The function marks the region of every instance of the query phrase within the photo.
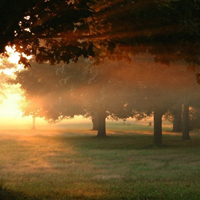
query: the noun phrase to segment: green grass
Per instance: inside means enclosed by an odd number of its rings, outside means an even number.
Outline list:
[[[138,126],[135,131],[127,125],[121,125],[111,124],[106,138],[96,138],[96,132],[85,129],[69,130],[15,130],[0,131],[0,199],[4,200],[17,199],[43,200],[76,199],[92,199],[113,200],[124,199],[146,200],[161,199],[200,200],[200,132],[192,132],[190,141],[181,141],[181,134],[172,134],[169,132],[164,132],[163,139],[163,148],[157,148],[152,145],[153,138],[151,130],[140,131],[143,128]]]
[[[153,119],[149,119],[145,121],[137,121],[128,119],[125,123],[121,120],[117,121],[110,121],[112,120],[107,121],[106,126],[107,129],[110,130],[127,130],[131,131],[135,130],[146,131],[153,131],[153,124]],[[66,120],[63,123],[53,124],[54,129],[55,127],[61,129],[66,129],[66,128],[71,130],[77,129],[81,130],[83,129],[88,130],[92,128],[92,126],[91,122],[79,123],[71,123]],[[163,131],[171,131],[172,129],[172,123],[166,120],[163,120]],[[149,122],[151,122],[152,124],[151,126],[149,126]],[[47,126],[44,127],[47,128]]]

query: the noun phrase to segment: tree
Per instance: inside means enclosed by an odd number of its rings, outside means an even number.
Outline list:
[[[199,121],[200,117],[199,106],[199,100],[195,100],[197,101],[190,102],[190,107],[186,109],[189,111],[186,111],[187,115],[186,114],[186,119],[184,119],[188,125],[189,122],[189,129],[188,131],[188,126],[187,128],[187,132],[186,132],[188,139],[190,138],[189,133],[189,131],[196,130],[198,130],[200,129],[200,125]],[[170,110],[165,114],[165,119],[166,119],[173,123],[173,128],[172,132],[181,132],[183,128],[182,129],[183,125],[183,106],[184,105],[180,104],[178,106],[176,105]],[[178,122],[176,122],[177,119],[175,118],[178,118]],[[183,138],[187,138],[185,137],[182,135]]]
[[[161,123],[162,117],[168,109],[172,107],[178,103],[184,103],[183,99],[189,99],[190,105],[192,101],[199,98],[199,92],[200,88],[195,79],[195,75],[198,71],[198,68],[196,71],[188,70],[187,62],[176,62],[169,67],[163,64],[155,63],[153,57],[145,55],[139,55],[134,57],[132,62],[132,66],[128,68],[126,66],[126,71],[120,75],[126,77],[126,81],[130,83],[129,85],[130,89],[129,92],[130,96],[127,103],[131,109],[135,109],[139,114],[142,113],[141,117],[146,116],[153,112],[155,117],[154,130],[154,142],[157,146],[161,145],[162,138],[162,134]],[[145,116],[143,112],[147,114]]]
[[[178,102],[174,107],[174,117],[173,126],[173,130],[171,131],[176,132],[181,132],[182,128],[181,120],[182,116],[182,104]]]
[[[15,42],[11,44],[16,44],[18,52],[23,52],[28,55],[34,54],[38,62],[48,61],[52,63],[57,63],[63,61],[68,63],[70,59],[76,60],[81,56],[87,57],[91,56],[112,58],[114,55],[120,58],[129,54],[137,54],[143,52],[147,52],[153,55],[156,61],[167,63],[175,60],[179,60],[183,59],[190,64],[199,64],[199,31],[200,21],[199,12],[200,4],[199,0],[184,1],[176,0],[167,1],[135,0],[137,1],[125,0],[116,1],[112,0],[100,1],[90,0],[70,1],[58,0],[60,1],[51,0],[47,1],[43,0],[39,0],[33,7],[28,10],[16,29],[15,36]],[[28,64],[22,56],[21,62]]]
[[[173,123],[173,127],[172,132],[181,132],[182,130],[182,102],[177,102],[173,107],[169,108],[168,109],[164,116],[166,120],[171,121],[169,122]]]
[[[130,90],[129,92],[130,96],[128,102],[129,108],[134,109],[136,113],[136,117],[142,118],[149,115],[154,114],[154,136],[153,143],[158,146],[162,145],[162,115],[166,112],[167,108],[171,106],[172,102],[172,97],[169,95],[174,92],[173,88],[174,87],[170,88],[173,82],[173,75],[170,80],[169,77],[172,73],[174,69],[168,68],[164,65],[159,64],[155,64],[151,56],[144,55],[135,56],[133,62],[134,67],[130,68],[126,72],[128,81],[126,81],[130,83]],[[137,112],[140,114],[137,117]],[[134,112],[130,113],[134,115]]]
[[[92,130],[98,130],[98,118],[97,113],[95,113],[91,115],[92,117],[92,121],[93,125]]]
[[[123,101],[119,94],[121,93],[118,83],[111,79],[111,74],[107,73],[110,67],[103,65],[97,67],[93,65],[92,60],[81,58],[77,63],[72,62],[66,65],[43,65],[32,63],[32,67],[16,73],[16,79],[11,83],[20,83],[25,95],[27,102],[21,107],[24,112],[24,115],[40,116],[51,122],[57,122],[65,118],[74,117],[74,115],[82,115],[86,117],[90,116],[92,117],[96,117],[98,121],[98,132],[97,136],[102,137],[106,136],[105,120],[107,116],[111,115],[117,109],[123,108]]]
[[[97,21],[101,19],[103,27],[109,24],[112,27],[104,34],[107,36],[108,48],[112,49],[117,46],[118,50],[136,54],[143,52],[147,52],[153,54],[156,61],[167,63],[177,60],[184,60],[191,64],[199,64],[199,35],[200,19],[199,15],[200,1],[193,0],[189,1],[185,0],[158,1],[144,0],[143,1],[139,0],[133,1],[129,0],[113,1],[108,0],[100,3],[103,4],[99,9],[97,6]]]
[[[98,131],[97,136],[102,137],[106,137],[106,130],[105,123],[106,117],[111,116],[116,113],[117,110],[123,110],[125,99],[122,98],[124,93],[122,89],[122,84],[116,78],[112,73],[117,70],[115,69],[116,65],[113,65],[113,62],[109,61],[105,62],[97,67],[95,66],[94,62],[88,59],[81,59],[76,63],[72,63],[65,65],[59,70],[59,74],[62,78],[62,82],[63,82],[67,85],[72,85],[73,92],[80,94],[80,99],[82,99],[83,105],[82,105],[85,111],[87,116],[89,115],[97,118],[98,124]]]
[[[36,116],[35,115],[31,116],[33,117],[33,124],[32,129],[35,130],[36,129],[36,125],[35,122]]]
[[[77,114],[83,113],[83,112],[78,103],[76,104],[78,97],[72,96],[68,88],[59,84],[60,78],[56,74],[56,66],[42,65],[33,63],[31,68],[22,71],[16,72],[16,77],[14,80],[10,80],[10,83],[15,84],[20,84],[21,88],[24,92],[25,99],[26,103],[22,103],[21,108],[25,116],[31,115],[32,116],[43,117],[50,122],[56,122],[61,120],[66,117],[73,117]]]
[[[184,140],[186,140],[190,139],[189,132],[189,106],[188,102],[186,102],[184,103],[183,114],[183,128],[182,139]]]
[[[40,5],[29,10],[24,18],[20,23],[20,27],[17,31],[16,41],[18,42],[17,51],[24,52],[28,55],[35,54],[37,62],[49,61],[51,64],[62,61],[67,62],[71,59],[75,61],[82,55],[85,57],[92,56],[113,58],[114,54],[120,59],[124,51],[126,57],[129,53],[134,54],[138,54],[142,52],[147,52],[154,55],[155,60],[160,62],[167,63],[175,60],[179,60],[183,59],[190,64],[199,64],[199,27],[200,21],[198,11],[200,6],[198,1],[194,0],[189,2],[187,1],[151,1],[147,0],[143,1],[139,0],[135,1],[102,1],[98,2],[92,1],[81,1],[77,2],[63,1],[40,1]],[[69,21],[63,20],[67,18],[71,19]],[[23,57],[21,60],[27,64]],[[103,2],[104,6],[100,6]],[[124,25],[119,27],[119,24]]]
[[[49,61],[52,63],[63,61],[68,63],[70,59],[76,60],[81,55],[87,56],[102,55],[112,58],[112,55],[123,55],[119,52],[129,52],[136,54],[143,52],[147,52],[153,54],[156,61],[167,63],[172,61],[184,59],[187,63],[194,64],[199,64],[199,33],[200,19],[198,13],[200,5],[199,1],[194,0],[189,2],[185,0],[183,1],[151,1],[147,0],[143,1],[112,1],[88,2],[91,4],[81,1],[73,4],[69,2],[55,2],[51,0],[47,2],[41,2],[40,9],[37,7],[30,11],[21,23],[19,32],[17,32],[20,39],[20,46],[18,50],[26,52],[27,54],[34,53],[38,62]],[[66,10],[58,9],[61,5],[65,5],[71,20],[64,24],[62,19],[66,17]],[[70,37],[70,41],[66,39],[66,33]],[[45,16],[48,20],[44,22],[42,20]],[[99,7],[103,2],[104,6]],[[65,27],[61,29],[61,25]],[[119,24],[124,25],[119,27]],[[100,52],[98,55],[98,49]]]
[[[190,120],[189,118],[190,126],[190,130],[199,130],[200,128],[200,120],[199,122],[200,116],[200,112],[199,105],[195,105],[194,107],[190,107],[189,112],[191,113],[189,114]]]
[[[5,46],[7,46],[10,42],[10,44],[14,44],[16,31],[18,29],[19,25],[18,25],[21,20],[23,19],[26,14],[25,14],[29,9],[34,7],[38,1],[39,0],[28,0],[30,1],[24,0],[3,0],[5,1],[1,1],[0,8],[0,17],[1,21],[0,26],[0,53],[3,53],[5,50]]]
[[[28,55],[34,54],[36,57],[36,61],[40,63],[45,61],[49,61],[51,63],[59,63],[60,61],[69,62],[69,59],[76,60],[82,55],[86,57],[89,55],[93,55],[92,44],[88,41],[81,40],[89,35],[90,27],[90,19],[93,15],[92,8],[91,10],[90,3],[93,1],[87,0],[74,1],[68,0],[69,1],[61,0],[38,0],[36,5],[28,10],[20,21],[18,28],[16,28],[15,40],[14,45],[15,43],[17,51],[22,52]],[[27,67],[28,64],[26,59],[22,55],[21,60]]]
[[[73,116],[72,112],[67,108],[78,108],[76,114],[80,114],[88,117],[88,115],[92,116],[96,113],[100,121],[98,129],[98,135],[106,136],[105,123],[105,118],[108,116],[125,119],[126,118],[135,116],[140,112],[144,112],[148,115],[154,112],[155,121],[154,126],[154,143],[158,146],[162,144],[162,130],[161,123],[163,114],[186,94],[192,99],[195,79],[194,80],[195,72],[191,71],[187,71],[187,66],[180,65],[176,63],[171,67],[167,67],[163,64],[156,64],[151,56],[143,55],[133,57],[133,62],[115,61],[104,61],[104,63],[96,67],[91,59],[80,59],[77,63],[72,62],[68,64],[57,66],[39,65],[36,67],[30,68],[18,74],[17,82],[20,82],[30,96],[42,97],[41,107],[43,112],[41,115],[52,121],[58,121],[68,116]],[[198,92],[195,89],[195,94]],[[33,102],[37,102],[35,99]]]

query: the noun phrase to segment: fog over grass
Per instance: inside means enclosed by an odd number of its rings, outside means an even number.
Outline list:
[[[181,133],[174,134],[164,131],[163,138],[163,148],[158,148],[152,146],[153,132],[148,125],[135,124],[135,130],[133,125],[129,123],[125,124],[113,122],[108,124],[107,138],[96,138],[96,131],[87,130],[86,128],[73,130],[74,129],[22,130],[0,130],[0,158],[1,178],[0,195],[9,199],[27,199],[31,200],[76,199],[103,199],[107,200],[122,199],[179,199],[177,200],[189,199],[196,200],[200,198],[199,186],[200,168],[200,132],[191,132],[191,141],[181,141]],[[143,130],[149,128],[149,130]]]

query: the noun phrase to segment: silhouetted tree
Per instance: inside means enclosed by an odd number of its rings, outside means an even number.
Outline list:
[[[189,132],[189,106],[188,102],[186,102],[184,103],[183,114],[183,127],[182,138],[183,140],[187,140],[190,139]]]
[[[5,0],[0,2],[0,20],[1,18],[0,27],[0,53],[3,53],[5,50],[5,46],[9,44],[11,45],[15,43],[16,36],[16,32],[19,28],[19,23],[24,17],[28,11],[30,9],[34,7],[38,1],[38,0]]]
[[[195,74],[198,70],[198,68],[196,72],[188,69],[187,63],[183,62],[177,62],[168,67],[163,64],[154,63],[152,57],[144,54],[142,57],[135,56],[132,62],[133,66],[126,72],[126,80],[132,84],[132,89],[128,92],[130,93],[130,97],[128,101],[129,107],[136,110],[141,118],[142,118],[150,113],[154,113],[154,143],[158,146],[162,144],[162,127],[161,125],[162,121],[162,117],[168,109],[180,102],[184,103],[183,100],[189,97],[189,103],[199,98],[199,92],[200,88],[195,79]],[[147,114],[145,116],[143,113],[143,112]]]
[[[181,124],[182,120],[182,105],[180,102],[178,103],[174,106],[174,115],[173,126],[173,130],[171,131],[176,132],[181,132],[182,128],[182,122]]]
[[[38,0],[33,6],[28,4],[28,10],[25,14],[17,25],[15,33],[15,43],[19,52],[23,52],[28,55],[35,54],[37,62],[49,61],[50,63],[67,62],[71,59],[76,61],[81,56],[87,57],[89,56],[101,58],[105,57],[111,59],[115,55],[119,59],[124,56],[126,57],[130,54],[137,54],[143,52],[147,52],[153,55],[156,61],[167,63],[176,60],[184,60],[191,64],[199,64],[199,52],[200,48],[199,41],[199,35],[200,21],[199,12],[200,4],[199,0],[183,1],[178,0],[165,1],[161,0],[157,1],[143,0],[122,0],[118,1],[112,0],[101,1],[89,0],[69,1],[61,0]],[[23,57],[21,61],[28,65]]]
[[[98,122],[98,131],[97,136],[103,137],[106,136],[106,130],[105,123],[106,117],[115,113],[122,111],[124,106],[125,96],[122,89],[123,84],[117,82],[110,72],[111,68],[106,65],[95,66],[90,59],[82,59],[77,62],[72,62],[65,65],[43,65],[32,63],[32,67],[16,73],[16,79],[10,82],[15,84],[20,83],[24,93],[27,102],[21,106],[22,109],[25,115],[29,115],[43,117],[50,122],[56,122],[66,118],[71,118],[75,115],[82,115],[87,117],[90,116],[91,118],[95,117]]]
[[[92,116],[92,121],[93,125],[92,130],[98,130],[98,117],[96,113],[95,112]]]
[[[194,105],[194,107],[190,107],[189,111],[189,115],[190,119],[189,120],[190,130],[199,130],[200,128],[200,119],[199,121],[200,117],[200,112],[199,105]]]
[[[19,84],[21,85],[21,88],[24,92],[25,100],[26,101],[22,103],[21,108],[25,116],[29,115],[37,117],[43,117],[50,122],[56,122],[61,120],[64,118],[68,117],[70,118],[77,114],[82,114],[83,110],[82,109],[77,102],[78,97],[74,97],[69,91],[70,87],[64,86],[59,83],[60,77],[56,76],[56,66],[42,65],[34,63],[31,68],[18,72],[16,72],[16,79],[10,81],[10,83]]]
[[[112,64],[115,62],[108,61],[101,64],[102,65],[95,66],[94,62],[88,59],[81,59],[76,63],[70,63],[69,65],[65,65],[59,69],[59,74],[63,83],[67,85],[71,85],[73,89],[73,92],[78,93],[83,101],[83,107],[87,114],[89,113],[91,117],[96,117],[98,124],[98,131],[97,136],[102,137],[106,136],[106,126],[105,128],[106,122],[105,123],[106,117],[116,114],[117,110],[123,110],[125,102],[123,88],[124,88],[123,84],[118,81],[114,74],[115,69],[116,65]]]

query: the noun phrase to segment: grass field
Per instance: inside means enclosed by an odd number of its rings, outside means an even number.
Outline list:
[[[39,130],[0,130],[0,200],[20,199],[41,200],[78,199],[93,199],[112,200],[124,199],[146,200],[161,199],[200,200],[200,132],[191,132],[191,140],[182,142],[180,133],[174,134],[168,131],[171,129],[166,125],[163,137],[163,148],[158,148],[152,147],[153,135],[152,127],[140,124],[134,126],[128,123],[124,125],[119,123],[111,123],[107,125],[108,131],[107,130],[108,137],[104,138],[96,138],[96,131],[90,131],[86,125],[80,128],[76,125],[75,130],[71,129]]]

